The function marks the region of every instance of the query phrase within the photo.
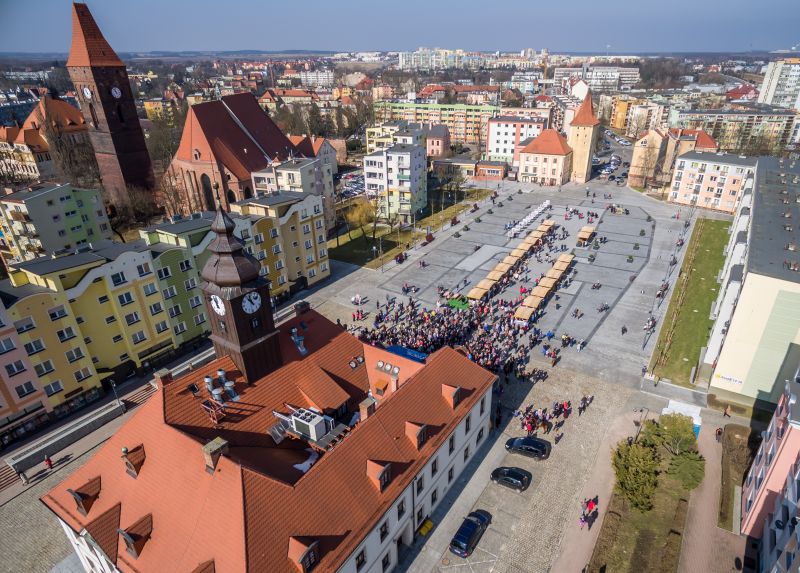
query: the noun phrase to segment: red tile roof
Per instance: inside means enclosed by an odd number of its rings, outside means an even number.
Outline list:
[[[67,67],[102,66],[125,66],[102,34],[86,4],[80,3],[74,3],[72,13],[72,42],[67,62]]]
[[[300,136],[289,135],[289,139],[299,152],[306,157],[317,157],[318,154],[322,146],[326,140],[324,137],[311,137],[302,135]]]
[[[185,161],[194,161],[194,151],[199,150],[201,162],[209,162],[214,156],[240,180],[249,179],[251,173],[265,168],[276,158],[283,160],[297,152],[291,142],[259,106],[255,97],[250,92],[225,96],[221,99],[194,105],[189,108],[180,144],[175,157]]]
[[[582,127],[590,127],[598,125],[600,122],[594,113],[591,92],[588,92],[578,111],[575,115],[570,125]]]
[[[466,414],[490,389],[495,377],[449,347],[439,351],[367,419],[355,425],[338,445],[322,453],[306,473],[293,466],[310,461],[307,442],[287,438],[277,445],[267,430],[276,422],[272,409],[286,412],[286,403],[304,404],[302,376],[321,384],[325,400],[337,401],[347,395],[356,409],[369,387],[366,370],[376,366],[365,361],[353,368],[348,363],[364,349],[361,342],[312,310],[282,326],[279,334],[286,366],[246,386],[229,357],[223,357],[165,385],[109,439],[89,461],[41,499],[77,533],[94,521],[95,537],[105,538],[103,549],[113,552],[111,534],[152,514],[152,534],[135,560],[117,540],[117,566],[124,571],[162,571],[166,562],[175,571],[202,570],[210,560],[218,573],[249,571],[297,572],[296,560],[305,548],[316,541],[321,571],[335,571],[370,532]],[[228,413],[215,428],[187,386],[196,382],[205,396],[203,377],[221,367],[227,371],[226,378],[234,380],[241,401],[228,404]],[[100,495],[86,517],[79,514],[67,490],[97,475],[103,477]],[[120,448],[143,442],[148,454],[136,479],[127,474],[120,458]],[[229,441],[229,451],[220,457],[213,475],[207,472],[201,445],[218,436]],[[463,394],[454,410],[442,395],[442,382],[456,379]],[[426,439],[420,450],[406,436],[406,422],[426,426]],[[389,465],[391,480],[382,492],[374,484],[376,469],[368,464]],[[287,331],[300,326],[308,354],[302,358]],[[119,505],[117,519],[106,518],[105,513]],[[110,521],[101,528],[100,516]]]
[[[718,151],[719,145],[713,137],[705,131],[696,129],[687,129],[671,128],[669,131],[670,135],[678,139],[691,139],[696,141],[695,149],[701,151],[707,150]]]
[[[568,144],[566,139],[555,129],[544,129],[542,133],[522,149],[519,153],[554,155],[567,155],[573,151]]]

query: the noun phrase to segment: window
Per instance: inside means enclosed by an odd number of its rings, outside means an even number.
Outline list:
[[[161,302],[157,302],[149,306],[151,315],[154,316],[164,311],[163,306]]]
[[[125,306],[134,302],[134,300],[130,292],[126,292],[118,296],[118,300],[121,306]]]
[[[152,273],[151,267],[150,267],[149,263],[145,263],[137,266],[137,270],[139,277],[143,277],[148,275]]]
[[[255,235],[254,240],[256,244],[260,244],[264,242],[264,237],[263,233],[259,233]]]
[[[177,291],[175,286],[171,286],[168,288],[163,290],[163,296],[165,299],[169,299],[177,295]]]
[[[17,393],[19,398],[23,398],[23,397],[35,392],[35,388],[32,382],[28,381],[21,385],[16,386],[15,389]]]
[[[196,280],[195,278],[191,278],[185,281],[184,280],[184,284],[186,291],[188,291],[196,287]]]
[[[365,565],[366,563],[366,556],[365,549],[363,549],[357,554],[356,559],[356,570],[358,571],[362,569]]]
[[[45,347],[41,339],[37,339],[25,344],[24,347],[28,355],[33,355],[45,349]]]
[[[74,372],[74,376],[77,382],[81,382],[92,375],[91,368],[85,367],[79,370]]]
[[[431,493],[431,506],[435,505],[438,500],[438,491],[435,487],[434,489]]]
[[[70,363],[74,362],[84,357],[83,351],[79,348],[68,350],[65,354],[67,358]]]
[[[126,353],[124,353],[119,356],[120,363],[121,362],[125,362],[129,360],[130,358],[128,354]]]
[[[103,304],[103,303],[107,303],[109,301],[109,297],[106,295],[104,295],[98,298],[98,303]]]
[[[149,283],[145,285],[144,284],[143,290],[146,296],[149,296],[157,292],[157,288],[155,283]]]
[[[424,507],[420,507],[416,515],[417,524],[420,525],[422,522],[424,518]]]
[[[44,386],[43,388],[47,396],[51,396],[59,392],[63,391],[63,386],[60,380],[57,380],[53,382]]]
[[[448,483],[451,483],[454,477],[454,469],[452,466],[448,471]]]
[[[170,317],[173,318],[180,315],[182,312],[181,306],[179,304],[170,308],[168,312]]]
[[[57,335],[60,341],[63,342],[75,337],[76,335],[72,327],[67,327],[67,328],[57,331]]]
[[[278,234],[278,229],[273,228],[273,229],[270,230],[270,237],[273,238],[277,238],[279,233]]]
[[[187,259],[180,262],[179,265],[181,271],[184,272],[188,271],[188,270],[192,269],[192,265],[190,260]]]
[[[435,476],[438,471],[438,459],[434,458],[431,465],[431,477]]]
[[[187,330],[187,328],[185,322],[181,322],[173,328],[175,334],[177,335],[181,334]]]
[[[202,299],[198,296],[194,296],[189,300],[190,306],[191,308],[195,308],[201,304],[202,304]]]
[[[17,360],[12,363],[5,365],[5,367],[9,376],[13,376],[17,374],[26,370],[24,364],[21,360]]]
[[[385,571],[384,572],[388,570],[391,564],[391,551],[390,551],[384,555],[382,559],[382,571]]]
[[[485,411],[485,402],[486,398],[485,396],[481,398],[480,405],[480,413],[481,417],[484,413]]]
[[[166,321],[160,321],[155,325],[155,329],[158,334],[162,333],[168,329],[168,325]]]
[[[195,325],[199,325],[206,321],[206,317],[205,314],[201,312],[201,313],[198,314],[194,316],[194,319]]]
[[[105,320],[107,324],[111,324],[117,321],[115,316],[107,316]]]
[[[405,503],[405,498],[398,503],[397,508],[397,517],[399,521],[404,515],[406,510]]]
[[[455,438],[452,434],[449,439],[449,454],[452,454],[455,448]]]
[[[471,416],[472,415],[468,414],[465,420],[465,433],[469,433],[471,429]]]
[[[469,446],[467,446],[464,451],[464,455],[463,458],[465,462],[468,460],[469,456]]]
[[[304,243],[305,248],[308,249],[312,248],[313,244],[311,240],[306,240]]]
[[[141,320],[140,316],[138,312],[134,312],[126,315],[125,314],[125,319],[128,326],[132,325],[140,321]]]
[[[124,338],[120,335],[115,335],[112,339],[113,342],[116,343],[121,342],[123,339]]]
[[[417,479],[416,484],[416,490],[417,494],[420,494],[424,488],[424,476],[421,476]]]
[[[47,360],[37,365],[36,364],[34,368],[38,376],[43,376],[53,371],[54,369],[52,362],[53,361]]]
[[[484,428],[481,428],[478,433],[477,435],[476,442],[476,448],[482,439],[484,435]]]
[[[281,248],[280,245],[273,245],[272,250],[273,254],[277,254],[281,252]]]
[[[51,320],[54,321],[67,316],[66,310],[65,310],[64,306],[59,306],[48,311]]]
[[[120,273],[115,273],[111,275],[112,284],[115,286],[119,286],[127,282],[125,275],[123,272],[118,272]]]
[[[16,347],[13,342],[11,338],[0,339],[0,355],[10,351],[14,350]]]
[[[170,267],[167,267],[169,266],[158,269],[157,274],[158,278],[162,280],[163,280],[172,276],[171,273]]]
[[[384,541],[384,540],[388,534],[388,530],[389,530],[387,521],[384,521],[381,525],[379,531],[380,537],[380,541]]]
[[[132,336],[132,340],[134,344],[138,344],[146,340],[146,336],[144,332],[145,331],[136,331]]]

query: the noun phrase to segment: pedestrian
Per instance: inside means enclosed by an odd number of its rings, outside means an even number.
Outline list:
[[[726,417],[731,417],[731,406],[729,405],[727,405],[723,413],[723,416]]]
[[[643,365],[641,369],[641,374],[643,378],[646,375],[647,371],[647,366],[645,365]]]
[[[28,485],[28,479],[24,471],[19,471],[17,474],[21,481],[22,481],[23,485]]]
[[[46,469],[51,470],[53,469],[53,463],[49,455],[45,455],[44,462],[45,467],[46,465]]]
[[[587,520],[585,515],[581,515],[579,519],[579,524],[582,531],[587,524]]]
[[[723,429],[720,427],[718,427],[715,432],[715,434],[717,442],[720,442],[723,434]]]
[[[621,334],[624,335],[626,334],[628,329],[627,328],[624,324],[621,328]]]

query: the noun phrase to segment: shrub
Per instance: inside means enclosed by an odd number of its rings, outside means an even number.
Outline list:
[[[517,194],[520,195],[522,194],[522,190],[520,189],[518,189]]]
[[[645,236],[646,232],[645,233],[645,229],[641,229],[639,235],[641,236]]]
[[[629,444],[621,441],[614,453],[612,463],[616,476],[616,490],[635,507],[643,512],[651,509],[653,505],[653,498],[656,490],[659,460],[655,449],[638,443]]]
[[[467,225],[466,224],[463,228],[463,232],[464,230],[465,232],[470,230],[470,227]]]
[[[697,441],[694,433],[693,422],[690,417],[680,414],[663,414],[657,422],[650,420],[645,423],[640,440],[645,446],[664,447],[671,455],[678,456],[688,452],[697,452]]]
[[[633,246],[634,251],[635,250],[639,250],[640,249],[640,245],[639,243],[635,243]]]
[[[480,217],[476,217],[474,221],[475,223],[479,223],[481,222],[481,218]]]
[[[695,488],[702,482],[704,475],[705,460],[698,452],[686,452],[680,455],[672,457],[670,461],[667,473],[678,479],[687,490],[691,490]]]
[[[629,255],[627,258],[627,262],[629,263],[632,263],[634,259],[633,256]]]
[[[461,236],[460,232],[455,232],[453,236],[455,237],[453,238],[460,238]]]
[[[492,209],[488,209],[487,213],[489,214],[493,214],[493,210]]]

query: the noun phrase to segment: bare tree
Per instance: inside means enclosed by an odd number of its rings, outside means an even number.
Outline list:
[[[100,174],[93,148],[86,132],[67,132],[66,127],[60,119],[52,115],[45,99],[43,105],[36,112],[42,135],[47,142],[49,150],[57,175],[61,178],[79,187],[96,188],[102,189]]]

